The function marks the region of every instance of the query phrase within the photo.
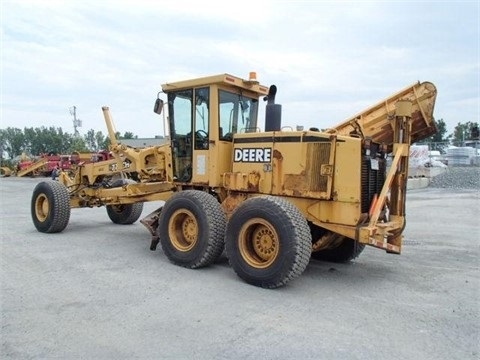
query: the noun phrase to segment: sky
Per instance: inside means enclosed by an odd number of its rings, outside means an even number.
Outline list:
[[[69,111],[74,105],[83,127],[77,128],[82,135],[91,129],[108,134],[101,108],[109,105],[116,129],[119,133],[131,132],[142,139],[164,134],[162,118],[153,113],[154,102],[163,83],[225,73],[244,78],[253,70],[262,85],[277,85],[276,102],[282,104],[282,125],[324,128],[332,127],[398,91],[418,81],[432,81],[439,91],[433,116],[446,122],[449,134],[459,122],[480,122],[480,1],[294,1],[244,0],[240,1],[84,0],[0,0],[1,49],[0,62],[0,128],[60,127],[67,132],[74,134],[73,117]]]

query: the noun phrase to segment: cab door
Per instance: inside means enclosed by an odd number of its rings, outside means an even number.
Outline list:
[[[178,182],[204,184],[208,183],[208,170],[210,139],[209,131],[210,119],[210,99],[208,86],[203,88],[187,89],[170,92],[168,94],[169,124],[172,148],[173,168],[174,180]]]
[[[210,122],[210,90],[208,87],[194,89],[194,97],[195,101],[193,117],[193,146],[194,148],[192,162],[192,169],[193,171],[192,182],[198,184],[208,184],[209,176],[209,150],[211,145]]]

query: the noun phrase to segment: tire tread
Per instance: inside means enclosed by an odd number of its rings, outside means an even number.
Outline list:
[[[34,189],[31,202],[31,214],[34,224],[38,231],[45,233],[56,233],[61,232],[65,229],[69,222],[71,210],[70,207],[70,199],[67,188],[63,184],[53,180],[47,180],[39,183]],[[41,194],[45,194],[51,206],[50,212],[45,222],[41,222],[36,218],[35,205],[36,199]]]
[[[232,216],[232,218],[236,216],[243,217],[249,210],[259,209],[259,213],[262,209],[269,209],[270,215],[274,217],[278,217],[285,221],[293,231],[293,247],[295,252],[291,266],[286,272],[275,274],[273,279],[266,281],[262,279],[255,279],[255,275],[246,273],[242,266],[236,264],[239,260],[242,256],[237,253],[236,246],[232,243],[238,241],[234,233],[236,229],[231,229],[238,224],[230,226],[231,222],[227,225],[226,244],[227,254],[230,264],[238,276],[248,282],[254,285],[266,288],[277,288],[285,285],[290,281],[299,276],[303,273],[309,263],[312,249],[311,233],[305,218],[298,208],[291,202],[283,198],[265,195],[252,198],[247,200],[239,206]],[[281,258],[276,261],[282,261]],[[240,212],[236,214],[240,209]]]
[[[172,263],[187,268],[195,269],[208,266],[212,264],[219,258],[223,251],[224,247],[224,241],[226,222],[226,216],[220,204],[215,197],[208,193],[197,190],[184,190],[174,194],[165,204],[160,214],[158,232],[161,244],[164,252]],[[180,259],[176,259],[175,254],[171,252],[166,244],[170,240],[161,236],[162,228],[168,221],[166,214],[171,206],[177,206],[177,202],[183,200],[190,201],[204,213],[206,217],[206,225],[208,229],[209,237],[207,241],[206,247],[200,257],[197,257],[195,260],[186,262]]]

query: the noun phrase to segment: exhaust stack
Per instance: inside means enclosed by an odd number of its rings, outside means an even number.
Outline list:
[[[281,131],[281,104],[275,104],[275,97],[277,90],[276,86],[272,85],[269,89],[269,92],[266,98],[267,102],[265,113],[265,131]]]

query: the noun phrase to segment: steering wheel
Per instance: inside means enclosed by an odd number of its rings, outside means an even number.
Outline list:
[[[203,130],[197,130],[195,134],[196,134],[197,137],[201,139],[205,139],[208,138],[208,133]]]
[[[208,133],[203,130],[197,130],[195,133],[197,148],[206,149],[208,148]]]
[[[228,141],[232,141],[233,139],[233,134],[234,133],[230,132],[228,133],[227,133],[224,135],[223,136],[221,139],[221,140]]]

